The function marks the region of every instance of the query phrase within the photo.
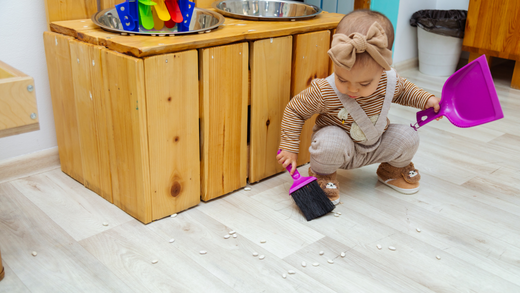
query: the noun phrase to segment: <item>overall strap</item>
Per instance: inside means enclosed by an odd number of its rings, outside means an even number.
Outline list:
[[[375,125],[372,122],[361,107],[355,100],[340,92],[335,85],[335,75],[333,74],[326,78],[340,100],[342,104],[358,125],[365,135],[366,141],[370,144],[377,142],[387,125],[387,117],[393,98],[395,91],[397,79],[395,71],[392,68],[390,71],[386,71],[387,77],[387,84],[385,98],[380,115]]]

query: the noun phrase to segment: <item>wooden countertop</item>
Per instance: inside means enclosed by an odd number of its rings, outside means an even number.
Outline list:
[[[323,13],[310,20],[292,21],[248,21],[230,18],[225,18],[225,23],[217,29],[208,33],[183,35],[164,37],[142,36],[123,36],[117,33],[111,33],[100,28],[89,19],[53,22],[50,26],[52,31],[77,38],[82,41],[103,46],[114,51],[138,57],[148,56],[227,44],[236,42],[270,38],[330,29],[335,29],[337,25],[344,15],[335,13]]]

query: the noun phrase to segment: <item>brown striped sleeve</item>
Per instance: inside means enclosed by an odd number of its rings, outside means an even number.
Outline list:
[[[322,96],[321,90],[316,80],[314,80],[309,87],[290,100],[285,109],[284,112],[281,125],[281,142],[279,148],[294,153],[299,153],[300,136],[305,120],[311,118],[314,114],[326,112],[324,100]]]
[[[393,102],[406,106],[414,107],[422,110],[424,109],[429,98],[434,95],[425,91],[401,76],[397,75],[398,80],[396,93],[394,96]]]

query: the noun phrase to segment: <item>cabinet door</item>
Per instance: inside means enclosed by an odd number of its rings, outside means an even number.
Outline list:
[[[59,153],[61,170],[82,184],[84,183],[82,162],[77,118],[71,67],[71,59],[69,43],[73,38],[50,32],[44,32],[44,41],[51,94],[57,140],[59,148]]]
[[[247,169],[247,122],[248,92],[248,43],[239,43],[231,45],[222,46],[200,50],[201,90],[200,112],[201,138],[201,178],[202,200],[206,201],[233,191],[246,185]]]
[[[200,203],[199,107],[198,70],[198,54],[197,50],[159,55],[144,59],[145,75],[150,163],[150,171],[152,202],[152,212],[154,220],[185,210]]]
[[[150,184],[148,146],[147,119],[144,77],[144,69],[143,60],[103,49],[101,55],[104,80],[103,84],[107,103],[107,124],[113,194],[113,203],[121,209],[144,223],[148,223],[152,221]]]
[[[276,160],[276,155],[280,141],[281,121],[285,107],[290,99],[292,44],[292,36],[275,38],[252,42],[251,55],[251,104],[250,147],[250,163],[249,182],[255,182],[285,170]]]
[[[102,47],[89,44],[77,41],[70,41],[70,50],[72,74],[77,118],[84,179],[84,185],[91,190],[100,195],[108,201],[112,203],[112,194],[108,140],[106,122],[106,105],[107,101],[105,97],[103,76],[101,60],[101,53]]]
[[[310,85],[312,80],[318,78],[326,78],[329,74],[329,57],[327,53],[330,47],[331,32],[327,30],[318,32],[296,35],[294,37],[293,62],[293,68],[291,94],[292,98]],[[303,128],[300,138],[300,145],[298,159],[298,166],[309,162],[310,158],[309,148],[311,143],[312,129],[315,123],[316,115],[307,120]]]

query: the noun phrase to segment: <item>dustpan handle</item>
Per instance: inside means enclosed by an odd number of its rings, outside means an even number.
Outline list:
[[[432,121],[439,117],[444,116],[443,115],[440,110],[439,110],[436,114],[434,109],[433,107],[422,111],[417,112],[416,114],[416,118],[417,122],[415,125],[411,125],[415,130]]]

